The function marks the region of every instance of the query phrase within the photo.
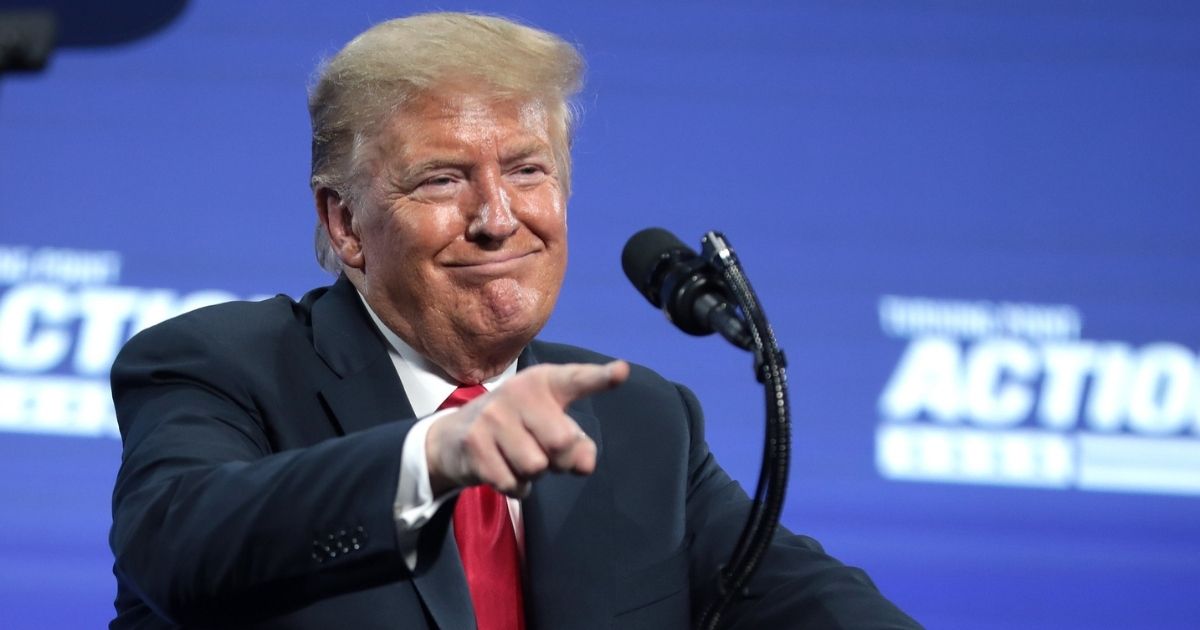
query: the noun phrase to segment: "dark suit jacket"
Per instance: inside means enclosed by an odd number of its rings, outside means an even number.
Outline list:
[[[113,367],[113,391],[125,448],[114,492],[111,536],[118,587],[116,627],[403,628],[473,628],[470,598],[449,523],[450,504],[421,530],[418,567],[410,573],[397,550],[392,510],[403,440],[415,420],[383,341],[346,279],[309,293],[297,304],[284,296],[258,303],[232,303],[201,309],[146,330],[128,343]],[[575,403],[567,411],[598,444],[598,469],[590,477],[550,474],[538,480],[523,507],[527,566],[526,604],[529,628],[684,628],[712,593],[715,572],[733,548],[749,504],[744,492],[716,464],[704,440],[701,412],[692,393],[638,366],[619,389]],[[830,558],[810,539],[783,533],[762,567],[746,600],[726,617],[731,627],[908,628],[919,627],[882,598],[865,575]],[[535,342],[520,356],[519,367],[545,362],[604,362],[608,358],[574,347]]]

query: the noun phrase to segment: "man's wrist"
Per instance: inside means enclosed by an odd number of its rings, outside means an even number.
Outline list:
[[[426,480],[432,497],[440,497],[454,488],[453,482],[443,473],[444,463],[440,457],[442,453],[441,442],[447,424],[438,421],[457,410],[455,409],[446,409],[426,419],[430,421],[424,435],[424,460],[426,464]]]
[[[395,516],[398,526],[405,528],[414,528],[422,526],[435,509],[431,510],[438,498],[446,494],[445,490],[435,492],[431,483],[431,476],[426,455],[426,447],[427,435],[438,419],[446,414],[450,410],[439,412],[418,421],[409,431],[402,446],[400,475],[394,508]]]

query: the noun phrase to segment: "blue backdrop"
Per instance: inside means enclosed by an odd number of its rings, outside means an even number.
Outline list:
[[[572,258],[559,308],[543,335],[645,363],[702,393],[712,447],[734,476],[752,485],[760,456],[762,404],[748,358],[715,338],[693,339],[675,331],[628,286],[617,263],[624,239],[643,226],[662,225],[694,243],[705,229],[723,229],[738,250],[789,355],[795,419],[795,457],[784,523],[820,539],[835,556],[867,569],[887,595],[931,628],[1186,628],[1200,620],[1200,291],[1200,7],[1190,2],[658,2],[298,3],[196,2],[168,29],[130,46],[59,53],[46,73],[0,81],[0,545],[0,628],[96,627],[109,619],[114,588],[106,542],[111,485],[120,456],[104,379],[118,346],[140,327],[199,304],[284,292],[295,296],[330,279],[313,262],[305,87],[315,65],[366,26],[399,13],[462,7],[516,17],[576,41],[589,61],[570,212]]]

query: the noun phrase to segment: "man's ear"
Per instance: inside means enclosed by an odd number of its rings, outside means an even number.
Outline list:
[[[315,191],[315,201],[319,219],[328,236],[333,249],[345,266],[361,270],[365,265],[361,240],[354,226],[352,210],[346,200],[335,190],[322,186]]]

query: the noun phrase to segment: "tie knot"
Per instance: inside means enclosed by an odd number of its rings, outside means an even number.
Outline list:
[[[470,401],[488,392],[480,383],[473,385],[461,385],[455,389],[439,407],[439,410],[463,406]]]

